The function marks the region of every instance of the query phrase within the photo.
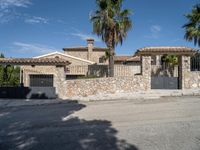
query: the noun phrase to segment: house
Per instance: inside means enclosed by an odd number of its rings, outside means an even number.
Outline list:
[[[107,48],[97,47],[94,46],[94,40],[92,39],[87,39],[87,46],[81,46],[75,47],[63,48],[63,52],[54,52],[47,54],[35,57],[33,58],[60,58],[69,61],[71,64],[67,66],[65,71],[66,75],[66,79],[75,79],[80,77],[91,76],[95,76],[104,77],[108,75],[108,60],[103,59],[105,55],[106,51],[108,51],[108,49]],[[138,73],[140,73],[140,57],[138,56],[116,56],[114,57],[115,65],[115,75],[117,76],[132,75]]]
[[[105,57],[105,53],[108,49],[107,48],[95,47],[94,44],[94,39],[87,39],[87,46],[85,47],[81,46],[79,47],[63,48],[64,54],[70,55],[75,57],[83,59],[83,60],[87,60],[98,64],[100,63],[104,63],[105,62],[101,59],[104,55]]]
[[[10,65],[21,65],[21,82],[24,87],[28,95],[32,91],[31,97],[45,97],[54,91],[60,98],[66,98],[76,96],[86,96],[101,93],[129,92],[142,91],[146,91],[152,89],[190,89],[194,88],[196,89],[200,87],[200,73],[198,72],[199,68],[191,68],[192,64],[196,64],[195,60],[191,62],[191,57],[198,52],[194,49],[185,47],[147,47],[139,49],[134,56],[115,56],[114,61],[115,59],[115,77],[111,78],[98,78],[90,80],[86,79],[78,80],[65,80],[80,77],[87,77],[90,75],[95,75],[95,77],[104,77],[107,72],[108,61],[101,62],[101,58],[105,55],[106,48],[94,48],[94,41],[90,39],[87,47],[68,48],[64,48],[64,52],[55,52],[32,58],[27,59],[25,58],[18,58],[0,59],[0,64],[5,66]],[[171,76],[170,77],[166,69],[162,67],[162,55],[171,54],[178,56],[178,65],[176,74],[174,74],[170,71]],[[156,67],[155,74],[152,70]],[[1,93],[5,95],[6,91]]]
[[[63,48],[63,52],[54,52],[39,56],[33,58],[36,59],[61,59],[70,62],[64,69],[65,79],[69,80],[73,79],[84,78],[104,77],[108,76],[108,60],[103,59],[103,58],[108,50],[107,48],[97,47],[94,46],[94,39],[87,39],[87,46],[81,46],[75,47]],[[147,47],[138,49],[136,53],[132,56],[125,55],[123,56],[114,56],[114,76],[117,77],[125,76],[127,77],[131,77],[137,74],[141,74],[141,54],[143,54],[151,56],[151,64],[152,76],[165,75],[176,77],[178,77],[178,66],[176,66],[173,72],[166,69],[162,67],[162,59],[163,55],[168,54],[180,54],[178,53],[184,54],[189,52],[194,49],[183,47]],[[30,75],[35,74],[44,74],[42,67],[37,69],[33,67],[29,66],[22,66],[23,73],[24,79],[23,77],[24,82],[23,83],[27,86],[29,86]],[[140,53],[140,55],[137,54]]]
[[[87,39],[87,46],[79,46],[75,47],[63,48],[63,52],[54,52],[47,54],[35,57],[34,58],[42,59],[47,58],[49,59],[52,58],[62,59],[70,62],[70,65],[66,66],[65,71],[65,75],[66,79],[70,80],[70,79],[98,77],[104,77],[108,76],[108,60],[102,59],[106,56],[105,55],[108,50],[107,48],[97,47],[94,46],[94,40],[92,39]],[[114,56],[114,64],[115,62],[114,71],[114,76],[132,76],[136,74],[140,74],[141,72],[141,57],[137,54],[138,52],[132,56],[125,55],[123,56]],[[165,71],[162,67],[162,56],[171,52],[174,54],[174,52],[179,51],[181,52],[186,49],[186,50],[190,50],[189,48],[181,47],[145,47],[147,48],[142,48],[138,50],[141,53],[145,53],[150,52],[147,54],[151,55],[151,59],[152,70],[153,74],[162,74],[160,75],[166,74],[166,69]],[[31,69],[26,66],[23,67],[23,71],[25,75],[28,69],[31,73]],[[178,65],[175,70],[174,76],[178,76]],[[24,80],[27,80],[23,83],[28,83],[28,75],[27,77],[25,76]],[[159,55],[153,55],[151,54],[155,52],[159,53]],[[163,72],[159,72],[158,69],[163,70]]]

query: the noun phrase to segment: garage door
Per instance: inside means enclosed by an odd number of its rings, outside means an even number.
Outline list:
[[[30,86],[33,87],[53,87],[53,77],[54,79],[53,75],[37,75],[33,74],[35,75],[30,75]]]

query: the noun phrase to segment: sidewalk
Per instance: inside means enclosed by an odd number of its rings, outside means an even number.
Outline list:
[[[69,99],[73,100],[86,101],[91,101],[108,100],[128,100],[145,99],[158,99],[162,97],[169,97],[186,96],[200,96],[200,89],[191,89],[189,90],[152,90],[141,92],[142,91],[127,93],[123,93],[121,92],[113,94],[108,94],[100,93],[102,94],[93,95],[86,97],[73,97]]]
[[[47,100],[45,99],[46,100],[42,99],[44,100],[38,99],[32,99],[30,100],[26,99],[28,100],[24,99],[25,100],[17,99],[10,99],[12,100],[8,99],[10,100],[6,99],[0,99],[0,105],[1,109],[3,107],[10,107],[25,106],[31,106],[36,105],[34,106],[40,105],[55,104],[59,104],[68,102],[70,101],[59,100],[61,99],[49,99]]]
[[[151,100],[158,99],[164,97],[169,97],[188,96],[200,96],[200,89],[196,90],[153,90],[142,92],[123,93],[107,94],[103,94],[94,95],[86,97],[73,97],[65,100],[59,99],[29,99],[25,100],[17,99],[0,99],[0,107],[7,107],[26,106],[34,106],[41,105],[56,104],[67,103],[77,101],[83,102],[98,101],[108,101],[127,100],[131,100],[135,101],[142,100]]]

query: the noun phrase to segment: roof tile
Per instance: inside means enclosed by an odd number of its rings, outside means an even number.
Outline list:
[[[4,64],[9,65],[7,64],[14,65],[69,65],[70,63],[70,62],[60,58],[0,58],[0,64]]]

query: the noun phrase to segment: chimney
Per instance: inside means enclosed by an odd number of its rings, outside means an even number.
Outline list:
[[[92,56],[94,45],[94,39],[90,38],[91,39],[87,39],[88,51],[88,60],[92,61]]]

